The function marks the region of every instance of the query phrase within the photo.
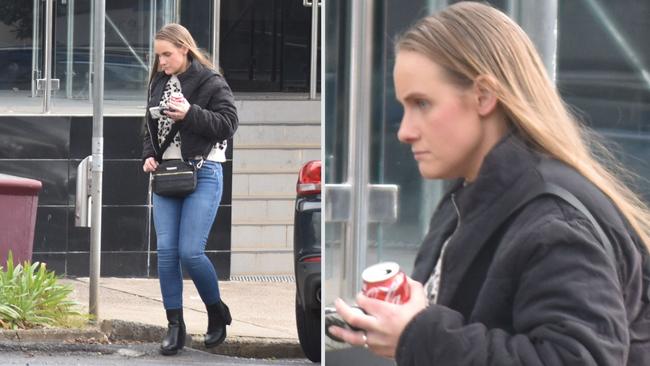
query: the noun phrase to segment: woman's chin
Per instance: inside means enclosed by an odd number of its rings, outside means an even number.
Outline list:
[[[421,176],[426,179],[454,179],[459,178],[454,174],[448,172],[442,171],[438,169],[432,169],[431,167],[427,167],[420,165],[418,167]]]

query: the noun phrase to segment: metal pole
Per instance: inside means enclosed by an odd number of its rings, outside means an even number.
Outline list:
[[[447,6],[448,4],[448,0],[428,0],[427,3],[428,12],[430,13],[434,13],[441,10]]]
[[[366,267],[368,208],[364,203],[368,202],[369,167],[368,163],[369,149],[369,140],[366,138],[370,129],[371,103],[371,86],[372,72],[371,67],[373,43],[372,39],[373,31],[372,20],[374,0],[358,0],[351,3],[350,82],[349,86],[350,98],[348,113],[349,134],[348,175],[348,183],[352,185],[351,200],[351,214],[345,242],[345,271],[344,275],[346,287],[343,291],[343,295],[350,299],[361,289],[361,272]]]
[[[220,31],[220,16],[221,0],[213,0],[213,32],[212,46],[213,64],[218,71],[220,71],[219,63]]]
[[[558,0],[547,0],[543,1],[535,0],[510,0],[508,6],[512,16],[520,25],[529,36],[536,47],[548,72],[549,77],[553,82],[555,81],[556,65],[557,27],[557,18]]]
[[[93,86],[93,71],[94,67],[93,65],[94,51],[93,47],[94,33],[94,14],[95,2],[90,0],[90,12],[89,16],[90,20],[90,28],[89,47],[89,51],[88,58],[89,56],[88,71],[88,88],[89,100],[93,100],[93,94],[92,90]]]
[[[150,1],[150,14],[149,31],[150,35],[149,40],[149,57],[148,62],[149,66],[148,70],[150,74],[150,69],[153,65],[155,59],[154,48],[153,48],[156,31],[157,10],[156,5],[156,1]]]
[[[46,0],[45,25],[45,40],[44,73],[45,86],[44,87],[43,113],[49,113],[51,109],[51,75],[52,53],[53,23],[53,0]]]
[[[89,313],[99,320],[99,313],[98,293],[101,258],[102,200],[103,154],[103,108],[104,86],[104,57],[105,35],[105,0],[96,0],[94,11],[94,40],[93,91],[93,120],[92,143],[92,202],[91,227],[90,270]]]
[[[72,98],[73,70],[74,57],[73,53],[74,45],[74,0],[68,0],[67,7],[67,38],[66,61],[66,98]]]
[[[318,41],[319,31],[318,33],[319,17],[319,0],[312,0],[312,19],[311,42],[311,55],[310,78],[310,99],[316,99],[317,83]]]
[[[32,46],[33,44],[32,53],[32,84],[31,93],[32,97],[37,97],[37,87],[38,79],[40,79],[39,67],[38,63],[40,48],[39,39],[40,41],[40,4],[41,0],[34,0],[33,5],[33,37]]]

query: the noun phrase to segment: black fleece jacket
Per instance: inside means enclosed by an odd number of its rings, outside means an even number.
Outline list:
[[[400,337],[396,357],[399,366],[531,365],[650,365],[650,320],[649,291],[650,259],[639,239],[606,196],[574,170],[529,149],[518,137],[510,134],[487,155],[476,181],[464,187],[457,183],[443,199],[432,218],[429,231],[417,255],[412,277],[423,284],[427,281],[440,254],[443,241],[451,236],[443,258],[441,280],[437,304],[431,304],[409,323]],[[614,246],[615,260],[608,258],[593,226],[582,213],[559,198],[544,195],[530,202],[493,235],[487,235],[481,230],[506,213],[502,203],[508,198],[524,197],[528,189],[541,181],[555,183],[574,194],[592,213]]]
[[[181,152],[183,159],[189,159],[206,154],[216,143],[232,138],[238,126],[238,118],[233,96],[230,88],[223,77],[214,71],[205,67],[197,61],[190,59],[191,63],[186,71],[178,75],[183,94],[191,105],[184,119],[175,123],[180,124]],[[143,143],[143,149],[142,160],[157,156],[160,150],[157,137],[158,120],[152,118],[147,111]],[[159,105],[164,88],[170,77],[163,72],[158,72],[151,82],[147,108]]]

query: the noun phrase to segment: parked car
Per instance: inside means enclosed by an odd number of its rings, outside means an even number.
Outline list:
[[[314,362],[320,362],[321,358],[321,160],[307,162],[300,170],[297,185],[297,193],[294,218],[294,261],[296,285],[296,298],[295,303],[297,328],[301,347],[307,358]]]

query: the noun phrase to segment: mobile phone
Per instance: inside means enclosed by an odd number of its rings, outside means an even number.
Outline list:
[[[165,109],[158,107],[160,106],[156,106],[154,107],[150,107],[149,110],[150,114],[153,119],[157,119],[161,118],[162,114],[163,113]]]
[[[337,326],[346,329],[354,331],[360,331],[361,329],[355,327],[344,321],[337,312],[335,307],[325,307],[324,311],[325,315],[325,333],[331,340],[342,343],[344,341],[339,338],[333,335],[329,331],[329,326]],[[350,307],[355,311],[357,311],[362,314],[366,314],[362,309],[354,305]]]

